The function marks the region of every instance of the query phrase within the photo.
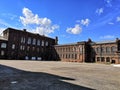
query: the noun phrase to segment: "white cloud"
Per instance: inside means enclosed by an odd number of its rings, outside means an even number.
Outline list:
[[[102,8],[100,8],[96,10],[96,12],[99,16],[100,15],[103,13],[104,9]]]
[[[39,17],[38,14],[34,14],[32,11],[27,8],[23,8],[23,13],[22,11],[23,15],[24,16],[20,16],[20,20],[23,25],[25,26],[29,25],[30,26],[31,24],[31,28],[33,24],[34,26],[35,24],[36,28],[34,28],[34,32],[38,33],[42,35],[47,35],[54,32],[55,30],[59,28],[59,26],[57,25],[53,25],[51,20],[45,17],[43,18]]]
[[[112,39],[116,37],[113,35],[104,35],[106,36],[101,36],[100,39]]]
[[[66,32],[73,34],[80,34],[82,30],[82,29],[79,24],[76,24],[75,27],[71,28],[67,28]]]
[[[89,19],[85,19],[84,21],[82,18],[81,23],[82,25],[87,26],[89,25],[90,21]]]
[[[119,15],[116,19],[118,20],[115,21],[120,22],[120,16]]]
[[[107,7],[112,7],[112,3],[111,5],[112,1],[113,0],[104,0],[106,4]]]
[[[107,24],[114,25],[114,23],[112,22],[110,22]]]

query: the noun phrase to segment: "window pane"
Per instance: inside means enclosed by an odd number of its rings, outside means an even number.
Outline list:
[[[1,43],[1,48],[6,48],[7,44],[6,46],[6,43]]]
[[[1,56],[5,55],[4,54],[4,51],[1,51]]]
[[[27,44],[31,44],[31,38],[29,36]]]
[[[15,49],[15,44],[12,44],[12,49]]]

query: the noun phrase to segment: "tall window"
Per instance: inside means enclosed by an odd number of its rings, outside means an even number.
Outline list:
[[[1,54],[2,57],[5,53],[2,49]]]
[[[44,46],[44,41],[42,39],[42,46]]]
[[[33,45],[37,44],[36,43],[36,39],[34,37],[33,41]]]
[[[48,41],[46,41],[46,46],[48,46]]]
[[[96,50],[97,53],[100,53],[100,47],[97,47]]]
[[[31,44],[31,38],[29,36],[27,44]]]
[[[113,46],[112,45],[111,50],[112,52],[116,52],[117,51],[117,47]]]
[[[37,40],[37,45],[40,45],[40,40]]]
[[[110,51],[110,47],[106,47],[106,53],[110,53],[111,49]]]
[[[15,44],[12,44],[12,49],[15,49]]]
[[[106,48],[102,47],[102,53],[105,53],[105,49]]]
[[[1,48],[6,48],[7,47],[6,43],[1,43]]]
[[[25,37],[21,37],[21,43],[25,43]]]

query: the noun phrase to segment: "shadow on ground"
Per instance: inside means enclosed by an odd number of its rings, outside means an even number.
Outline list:
[[[93,90],[93,89],[81,86],[76,85],[69,83],[68,83],[62,80],[74,80],[76,79],[64,77],[59,76],[46,73],[40,72],[33,72],[25,71],[10,67],[2,65],[0,65],[0,90]]]

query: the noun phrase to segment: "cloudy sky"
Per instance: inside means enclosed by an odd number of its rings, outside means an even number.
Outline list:
[[[94,41],[109,40],[113,40],[118,37],[119,39],[120,37],[120,0],[6,0],[1,0],[0,5],[0,33],[5,29],[9,27],[19,29],[26,29],[30,32],[37,33],[44,35],[43,34],[50,37],[55,38],[55,36],[58,36],[60,44],[76,42],[86,40],[90,38]]]

